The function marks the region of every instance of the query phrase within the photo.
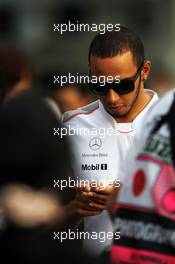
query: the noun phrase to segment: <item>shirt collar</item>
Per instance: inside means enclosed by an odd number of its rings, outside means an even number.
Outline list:
[[[158,96],[157,93],[152,90],[148,89],[145,89],[145,92],[150,95],[152,96],[151,100],[146,106],[136,117],[133,121],[134,122],[132,122],[127,123],[129,124],[133,123],[134,126],[134,123],[138,121],[138,119],[142,118],[142,116],[146,114],[144,113],[149,110],[149,109],[154,103],[154,102],[158,100]],[[102,114],[106,119],[115,124],[118,123],[105,109],[102,103],[99,98],[99,108]]]

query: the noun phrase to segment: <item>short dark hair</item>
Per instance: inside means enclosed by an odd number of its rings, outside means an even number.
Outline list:
[[[120,55],[124,53],[124,52],[131,51],[131,52],[133,56],[134,63],[139,67],[144,60],[145,55],[144,51],[144,47],[142,42],[135,32],[128,28],[121,26],[119,31],[107,31],[103,34],[98,33],[91,42],[89,50],[89,63],[90,61],[90,56],[93,55],[100,58],[106,58],[115,56],[120,54]]]

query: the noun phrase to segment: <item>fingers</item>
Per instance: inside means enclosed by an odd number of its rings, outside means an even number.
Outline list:
[[[77,208],[80,208],[84,210],[91,211],[95,211],[98,209],[91,207],[93,206],[90,206],[91,201],[86,201],[86,202],[79,200],[77,200],[76,203]]]
[[[90,211],[79,208],[77,211],[79,215],[83,217],[94,216],[98,215],[102,212],[98,210],[96,211]]]
[[[91,216],[96,215],[102,212],[102,210],[107,209],[108,203],[109,203],[109,199],[111,194],[114,189],[114,185],[112,184],[105,186],[98,185],[95,187],[91,186],[91,185],[78,182],[76,188],[77,188],[76,203],[76,208],[77,212],[83,216]]]
[[[98,187],[95,189],[95,193],[96,192],[107,195],[111,194],[112,190],[113,192],[114,186],[105,186],[102,188],[103,187]]]
[[[108,201],[108,196],[110,195],[104,194],[103,194],[95,192],[91,192],[91,193],[89,197],[91,197],[92,200],[100,202],[103,204],[106,203],[107,199]]]
[[[86,209],[89,209],[89,206],[91,206],[91,208],[100,209],[102,210],[105,209],[109,199],[109,195],[97,193],[98,192],[80,192],[82,193],[77,193],[77,200],[81,201],[84,205]]]
[[[91,202],[99,203],[103,205],[106,205],[109,199],[109,194],[103,194],[95,192],[82,192],[80,195],[82,200],[86,201],[88,198],[88,201],[93,201]]]
[[[75,209],[76,213],[82,217],[89,216],[94,216],[101,213],[101,212],[103,208],[102,209],[97,205],[96,207],[92,205],[89,205],[92,203],[88,200],[85,201],[80,198],[82,197],[76,197],[75,201],[74,202]]]
[[[107,205],[106,204],[102,204],[93,202],[90,202],[89,206],[93,208],[93,209],[102,210],[106,209],[107,207]]]
[[[86,183],[83,182],[83,183],[79,181],[78,183],[77,181],[76,187],[77,191],[80,191],[89,192],[91,188],[90,189],[90,184]]]

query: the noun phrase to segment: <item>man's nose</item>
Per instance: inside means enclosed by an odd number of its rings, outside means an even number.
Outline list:
[[[113,89],[109,89],[108,94],[107,92],[106,98],[107,102],[111,104],[115,103],[119,100],[119,96]]]

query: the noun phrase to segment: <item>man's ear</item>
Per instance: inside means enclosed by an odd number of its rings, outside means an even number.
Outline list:
[[[144,64],[143,68],[141,72],[141,76],[143,81],[147,80],[148,77],[151,69],[151,62],[148,60],[144,62]]]

